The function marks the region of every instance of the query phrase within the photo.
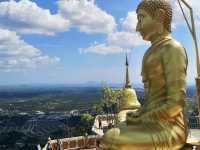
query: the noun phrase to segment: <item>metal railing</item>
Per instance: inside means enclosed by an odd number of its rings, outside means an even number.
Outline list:
[[[198,116],[191,116],[188,118],[189,124],[189,128],[192,129],[200,129],[200,117]]]

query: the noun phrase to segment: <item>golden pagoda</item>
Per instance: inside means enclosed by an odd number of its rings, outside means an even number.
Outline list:
[[[141,105],[138,100],[137,97],[135,90],[133,89],[129,78],[129,64],[127,56],[127,53],[126,56],[126,64],[125,62],[126,68],[126,72],[125,85],[122,91],[122,99],[120,103],[120,112],[118,114],[118,122],[122,122],[126,120],[126,115],[128,112],[132,112],[137,110]]]

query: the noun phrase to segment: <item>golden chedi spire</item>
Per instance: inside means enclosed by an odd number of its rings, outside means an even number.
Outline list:
[[[127,53],[126,56],[126,64],[125,62],[126,68],[126,79],[125,88],[131,88],[132,87],[130,82],[129,75],[129,64],[127,56]]]
[[[132,111],[136,111],[141,105],[138,100],[137,97],[135,90],[132,88],[129,76],[129,64],[127,56],[127,53],[126,56],[126,64],[125,62],[126,68],[126,76],[125,83],[124,87],[122,91],[123,96],[120,104],[120,111],[118,115],[118,121],[121,122],[126,120],[126,113]]]

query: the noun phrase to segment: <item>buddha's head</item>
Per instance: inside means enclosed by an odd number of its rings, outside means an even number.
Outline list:
[[[165,33],[170,33],[171,31],[172,12],[172,8],[169,1],[167,0],[144,0],[138,5],[137,10],[137,15],[138,21],[136,29],[142,35],[143,39],[149,41],[156,36],[161,35]]]

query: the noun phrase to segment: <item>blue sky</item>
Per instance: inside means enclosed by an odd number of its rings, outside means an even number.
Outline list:
[[[62,84],[85,83],[91,81],[114,83],[123,83],[125,76],[125,52],[129,51],[130,67],[130,76],[133,83],[141,83],[141,78],[140,74],[142,58],[144,53],[150,44],[144,42],[141,38],[135,31],[135,26],[137,22],[135,12],[139,0],[89,0],[47,0],[43,1],[39,0],[33,0],[5,1],[0,1],[0,33],[2,37],[0,37],[0,85],[21,84]],[[189,84],[193,84],[196,76],[195,58],[195,54],[192,48],[192,40],[176,3],[172,2],[174,10],[173,29],[173,37],[182,43],[187,50],[189,60],[188,75],[187,80]],[[195,0],[189,0],[194,9],[197,29],[200,29],[200,17],[198,17],[200,6]],[[197,30],[198,40],[200,30]]]

